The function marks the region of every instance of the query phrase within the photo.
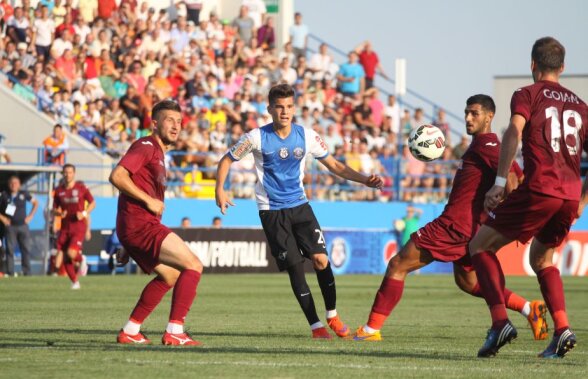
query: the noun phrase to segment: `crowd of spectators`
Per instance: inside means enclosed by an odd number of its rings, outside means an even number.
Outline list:
[[[267,112],[267,93],[272,85],[282,82],[290,83],[297,92],[297,123],[316,130],[324,139],[333,155],[358,171],[368,174],[377,173],[385,177],[386,188],[382,191],[367,190],[336,179],[315,163],[311,163],[306,180],[309,197],[323,199],[390,200],[401,190],[403,201],[440,201],[446,198],[453,167],[448,163],[424,164],[414,159],[401,143],[410,129],[426,122],[421,108],[415,111],[401,110],[392,94],[384,102],[374,84],[376,72],[386,77],[377,55],[368,40],[349,52],[347,61],[338,66],[325,43],[315,53],[308,50],[309,28],[297,12],[287,43],[276,47],[275,20],[266,11],[262,0],[245,0],[234,20],[221,19],[213,12],[204,15],[201,11],[204,1],[177,1],[170,8],[159,10],[149,7],[146,1],[122,0],[118,6],[113,0],[30,0],[14,1],[0,0],[2,35],[0,42],[0,70],[15,93],[34,104],[70,133],[81,136],[115,158],[121,157],[133,141],[149,134],[150,110],[155,103],[166,98],[174,98],[183,108],[183,130],[178,144],[168,155],[169,183],[177,196],[198,196],[200,186],[213,181],[218,160],[243,133],[272,121]],[[233,165],[231,181],[235,197],[253,197],[253,161],[246,159]],[[61,160],[60,136],[55,134],[43,143],[50,148],[46,160],[53,163]],[[449,126],[441,109],[434,122],[449,135]],[[447,148],[444,159],[452,161],[452,148]],[[404,175],[398,184],[394,182],[399,171]]]

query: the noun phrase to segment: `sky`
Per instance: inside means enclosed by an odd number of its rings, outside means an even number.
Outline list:
[[[393,78],[395,70],[395,58],[405,58],[407,62],[407,87],[428,98],[461,117],[467,97],[476,93],[493,94],[493,77],[507,75],[530,75],[530,54],[532,45],[537,38],[550,35],[559,40],[566,48],[566,74],[588,74],[588,0],[493,0],[487,1],[469,0],[405,0],[401,1],[383,0],[294,0],[294,8],[303,14],[303,21],[309,26],[311,33],[344,51],[348,51],[364,40],[370,40],[386,72]],[[395,86],[380,79],[375,80],[386,90],[393,92]],[[333,53],[338,64],[347,59]],[[432,113],[432,106],[424,109]]]

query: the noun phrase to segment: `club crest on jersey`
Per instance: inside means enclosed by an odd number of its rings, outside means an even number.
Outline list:
[[[77,189],[73,189],[72,192],[72,196],[77,197],[78,195],[78,191]]]
[[[303,148],[299,147],[296,147],[293,151],[294,157],[297,159],[302,159],[304,152]]]
[[[287,159],[289,155],[288,149],[285,147],[281,147],[279,151],[279,157],[282,159]]]

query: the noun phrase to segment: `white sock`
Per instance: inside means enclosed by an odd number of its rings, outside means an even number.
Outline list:
[[[311,325],[310,326],[311,330],[314,330],[325,326],[322,324],[323,323],[319,321]]]
[[[327,310],[326,313],[326,318],[329,319],[333,318],[337,316],[337,312],[335,308],[334,310]]]
[[[123,328],[123,332],[129,335],[137,335],[140,331],[141,324],[136,323],[130,320],[129,319]]]
[[[526,302],[523,308],[520,313],[524,316],[527,317],[529,316],[531,311],[530,302]]]
[[[367,324],[363,326],[363,330],[367,333],[372,334],[377,332],[378,330],[371,328],[367,325]]]
[[[173,334],[180,334],[184,333],[183,324],[179,324],[170,322],[167,325],[166,330],[168,333]]]

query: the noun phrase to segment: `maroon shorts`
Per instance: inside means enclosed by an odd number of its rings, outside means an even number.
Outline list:
[[[135,231],[117,227],[117,232],[120,242],[130,255],[145,273],[151,274],[156,266],[160,264],[159,257],[161,245],[163,241],[172,231],[168,228],[159,222],[147,222]],[[118,234],[120,229],[125,229],[122,233]]]
[[[467,249],[471,237],[453,229],[452,225],[446,225],[436,219],[418,230],[411,235],[412,240],[418,248],[426,250],[430,253],[435,260],[445,262],[452,262],[461,266],[467,272],[473,271],[473,267]]]
[[[567,235],[572,224],[577,215],[579,201],[561,199],[532,192],[521,187],[509,195],[489,216],[485,224],[507,237],[525,244],[533,237],[548,247],[558,247]]]
[[[81,251],[83,246],[83,242],[85,238],[85,230],[73,230],[61,229],[56,243],[58,251],[66,252],[68,250],[72,250]]]

